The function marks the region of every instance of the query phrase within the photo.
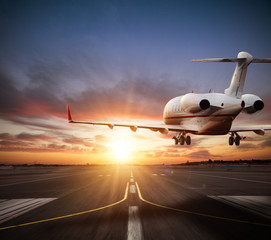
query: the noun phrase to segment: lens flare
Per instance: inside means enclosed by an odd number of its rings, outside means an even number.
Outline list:
[[[124,163],[129,161],[131,157],[131,147],[129,143],[129,142],[122,140],[118,140],[113,143],[112,148],[116,162],[120,163]]]

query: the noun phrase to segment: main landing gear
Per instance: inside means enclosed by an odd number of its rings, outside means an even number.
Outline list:
[[[186,133],[178,132],[176,136],[173,137],[173,138],[175,141],[175,145],[179,145],[177,144],[180,143],[180,145],[184,145],[186,143],[188,145],[192,144],[191,143],[191,137],[189,135],[187,136],[184,134]]]
[[[240,144],[240,140],[244,139],[247,137],[242,137],[244,138],[240,137],[240,135],[236,132],[232,132],[230,137],[229,138],[229,145],[231,145],[231,146],[235,143],[236,146],[239,146]]]

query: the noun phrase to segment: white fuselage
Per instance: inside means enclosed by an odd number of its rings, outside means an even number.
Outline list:
[[[242,103],[242,99],[238,99],[234,97],[225,94],[219,93],[198,94],[190,93],[185,95],[176,97],[170,100],[166,105],[164,109],[163,116],[164,123],[168,125],[178,125],[189,126],[195,130],[194,134],[205,135],[216,135],[227,134],[231,128],[232,122],[235,118],[242,110],[244,106]],[[200,102],[203,100],[209,102],[209,108],[207,105],[205,110],[200,107]]]

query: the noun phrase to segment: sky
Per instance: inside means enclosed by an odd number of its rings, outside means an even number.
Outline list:
[[[269,1],[205,1],[181,0],[177,1],[139,0],[62,1],[38,0],[26,1],[4,0],[0,2],[0,163],[80,164],[137,163],[141,164],[180,163],[188,161],[256,159],[271,159],[271,133],[266,132],[265,136],[259,136],[253,133],[246,134],[247,139],[238,147],[228,145],[228,136],[192,136],[192,146],[175,146],[172,138],[175,134],[164,135],[146,130],[138,130],[135,134],[128,129],[86,126],[67,123],[66,103],[70,105],[73,119],[80,120],[110,121],[148,123],[161,123],[163,108],[171,98],[191,92],[206,93],[211,89],[217,92],[223,92],[229,85],[235,67],[234,63],[193,63],[190,59],[218,57],[236,57],[239,51],[246,51],[258,58],[271,58],[271,22]],[[261,97],[266,107],[259,113],[252,115],[241,114],[236,120],[236,124],[271,124],[271,83],[271,67],[267,64],[250,64],[244,88],[244,93],[252,93]]]

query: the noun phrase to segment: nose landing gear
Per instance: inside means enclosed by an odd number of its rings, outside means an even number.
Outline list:
[[[191,136],[187,135],[189,136],[186,136],[186,133],[182,132],[177,132],[177,135],[172,138],[175,140],[175,145],[179,145],[177,144],[180,143],[180,145],[184,145],[186,143],[188,145],[192,144],[191,143]]]

